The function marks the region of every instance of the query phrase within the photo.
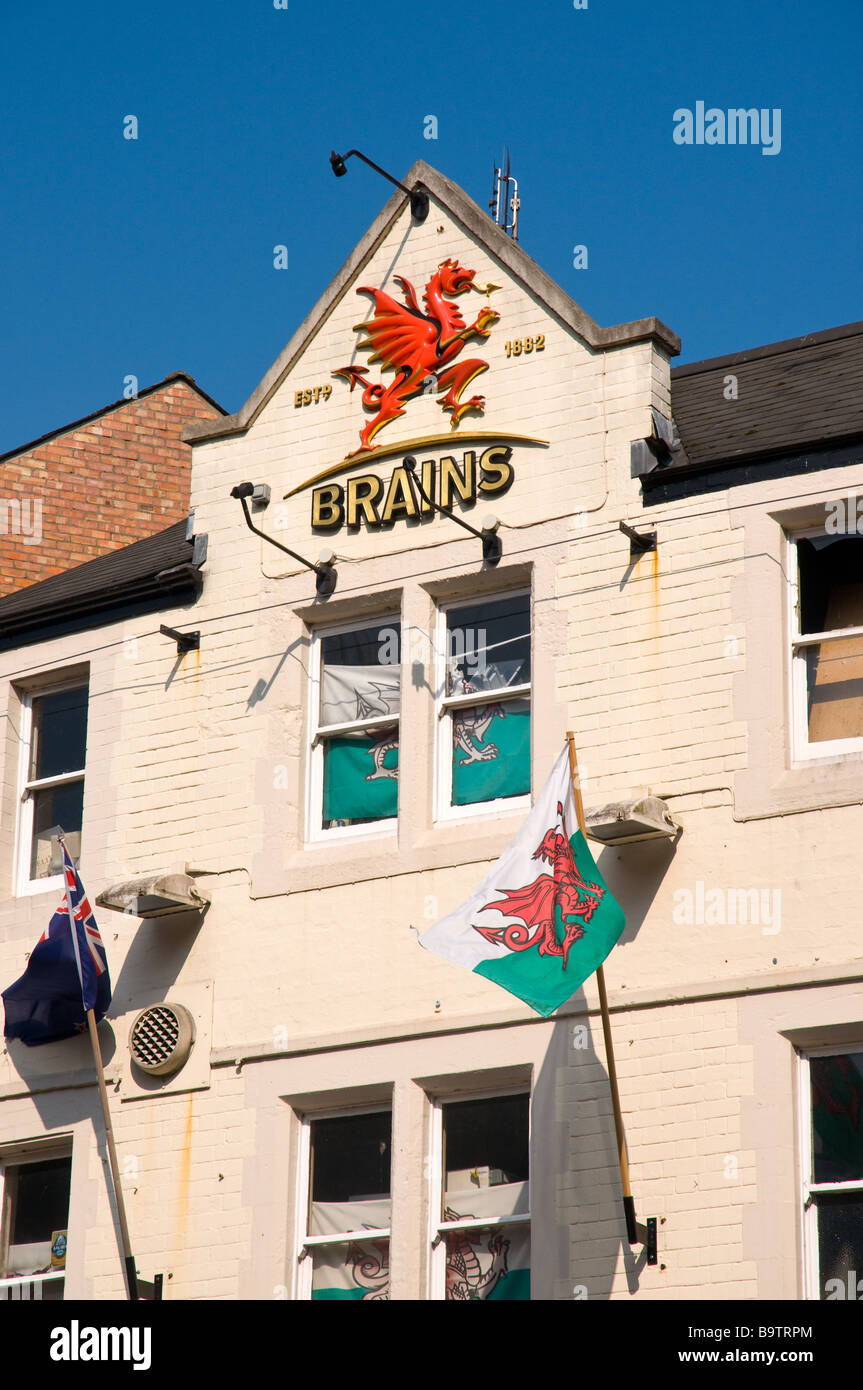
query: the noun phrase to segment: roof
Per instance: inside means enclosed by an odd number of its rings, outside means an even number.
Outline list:
[[[56,428],[37,438],[14,448],[0,455],[0,464],[39,447],[63,435],[80,429],[114,410],[127,406],[153,393],[174,381],[182,380],[191,386],[199,396],[205,400],[223,415],[227,414],[223,407],[198,386],[194,378],[182,371],[177,371],[159,381],[139,390],[134,397],[125,397],[106,405],[86,416]]]
[[[668,465],[644,477],[646,487],[672,476],[701,472],[746,461],[799,454],[820,447],[833,447],[863,439],[863,321],[671,369],[672,409],[680,443]]]
[[[117,608],[161,600],[174,603],[182,592],[193,594],[200,586],[201,545],[187,538],[188,522],[181,520],[161,532],[22,589],[0,600],[0,643],[8,647],[15,638],[31,641],[50,634],[47,630],[60,623],[66,627],[107,620],[107,615]]]
[[[680,352],[680,338],[660,320],[653,316],[603,329],[588,315],[460,187],[421,160],[414,163],[403,181],[410,190],[422,185],[438,205],[446,209],[477,240],[554,315],[593,348],[610,348],[653,339],[672,357]],[[356,275],[410,201],[405,191],[394,193],[241,410],[221,421],[196,422],[186,427],[182,437],[189,442],[239,434],[248,429],[302,353],[319,326],[350,287]]]

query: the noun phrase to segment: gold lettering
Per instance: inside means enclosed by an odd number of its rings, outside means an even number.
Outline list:
[[[506,446],[496,445],[484,451],[480,459],[481,478],[479,484],[479,491],[486,495],[505,492],[513,483],[514,471],[509,461],[512,455],[512,449]]]
[[[381,519],[376,506],[383,492],[383,481],[375,475],[362,475],[348,480],[347,489],[346,521],[348,528],[360,527],[360,512],[369,527],[380,527]]]
[[[312,499],[312,528],[324,530],[338,530],[344,519],[344,489],[337,483],[314,489]]]
[[[301,407],[303,403],[303,394],[302,390],[295,391],[295,396],[294,401],[295,407]]]
[[[476,499],[476,454],[472,451],[466,451],[464,455],[464,468],[462,473],[453,457],[443,457],[440,461],[440,506],[448,508],[452,506],[452,491],[455,490],[462,501],[473,505]]]
[[[417,514],[416,504],[407,472],[403,466],[396,467],[391,476],[386,498],[380,520],[385,524],[401,518],[415,518]]]

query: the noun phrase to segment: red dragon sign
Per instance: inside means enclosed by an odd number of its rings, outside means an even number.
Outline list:
[[[520,917],[522,922],[503,926],[473,926],[485,939],[514,951],[522,951],[537,947],[540,955],[562,956],[565,971],[571,945],[584,935],[584,926],[590,922],[606,891],[596,883],[586,881],[580,874],[571,849],[561,802],[556,807],[563,826],[563,835],[551,827],[532,856],[553,866],[553,874],[542,873],[530,884],[514,890],[502,890],[504,897],[484,905],[482,911],[497,910],[504,916]],[[555,927],[555,909],[559,905],[564,929],[563,941],[558,941]]]
[[[425,311],[420,307],[413,285],[405,276],[394,277],[405,297],[402,304],[385,292],[365,285],[356,291],[374,298],[374,316],[354,328],[367,336],[357,344],[361,351],[373,350],[368,364],[379,362],[396,373],[391,383],[372,382],[361,367],[346,366],[331,373],[349,380],[351,388],[363,385],[362,403],[366,410],[377,412],[361,431],[359,453],[375,449],[372,439],[385,425],[404,414],[406,402],[428,390],[445,393],[438,399],[443,411],[450,412],[453,429],[467,410],[483,411],[485,398],[476,394],[463,401],[460,396],[470,382],[489,367],[481,358],[468,358],[454,364],[470,337],[489,338],[491,326],[499,320],[499,314],[488,305],[482,307],[473,324],[466,325],[454,298],[472,289],[487,295],[499,287],[491,284],[484,287],[474,284],[476,272],[462,266],[456,259],[444,260],[426,284],[423,296]]]

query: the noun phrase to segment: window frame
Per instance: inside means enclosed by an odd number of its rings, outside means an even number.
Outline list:
[[[0,1265],[5,1267],[11,1235],[9,1220],[10,1213],[7,1190],[7,1174],[9,1169],[24,1167],[28,1164],[57,1159],[69,1160],[70,1166],[69,1181],[69,1206],[71,1215],[73,1146],[71,1138],[65,1142],[38,1143],[31,1146],[14,1144],[0,1150]],[[65,1301],[65,1282],[68,1270],[64,1268],[39,1274],[7,1276],[0,1273],[0,1301],[16,1298],[21,1301],[42,1300],[41,1287],[45,1284],[61,1282],[64,1298],[58,1301]],[[24,1288],[38,1287],[40,1291],[24,1294]],[[13,1291],[21,1291],[16,1295]]]
[[[450,600],[438,604],[435,619],[434,663],[435,727],[435,822],[451,823],[531,809],[533,793],[533,655],[533,607],[531,587],[522,584],[518,587]],[[531,790],[526,793],[462,805],[452,805],[453,745],[449,715],[451,710],[486,703],[499,703],[526,698],[530,701],[531,721],[531,741],[530,754]],[[528,600],[531,665],[531,681],[516,686],[504,688],[500,693],[493,692],[493,700],[483,699],[483,693],[451,696],[446,695],[448,640],[448,615],[456,609],[523,597]]]
[[[430,1301],[446,1301],[446,1233],[459,1230],[482,1230],[497,1226],[528,1225],[532,1241],[531,1216],[533,1200],[532,1125],[532,1089],[523,1083],[494,1089],[449,1093],[430,1097],[429,1147],[425,1165],[429,1176],[428,1194],[429,1212],[428,1248],[429,1254],[428,1296]],[[442,1213],[444,1205],[445,1159],[443,1138],[443,1108],[450,1104],[503,1098],[508,1096],[526,1096],[528,1102],[529,1212],[496,1217],[464,1218],[456,1222],[446,1222],[437,1213]]]
[[[831,630],[821,633],[801,633],[799,625],[800,601],[800,577],[798,541],[828,535],[824,526],[812,526],[786,533],[792,563],[787,564],[789,680],[789,725],[791,732],[791,766],[840,761],[847,755],[857,755],[863,752],[863,737],[810,742],[809,735],[806,653],[808,647],[863,634],[863,626]]]
[[[814,1127],[812,1118],[810,1060],[817,1057],[856,1054],[863,1054],[863,1042],[857,1043],[834,1043],[811,1047],[798,1052],[798,1088],[800,1152],[803,1276],[803,1298],[807,1301],[821,1301],[821,1287],[817,1195],[833,1193],[863,1193],[863,1177],[845,1182],[814,1183]]]
[[[29,778],[29,767],[32,749],[33,725],[33,701],[39,698],[79,688],[87,690],[88,732],[89,737],[89,674],[83,676],[79,674],[63,678],[59,673],[56,681],[19,690],[20,714],[15,863],[14,876],[14,892],[16,896],[29,896],[45,892],[65,892],[65,880],[62,872],[41,878],[30,878],[30,864],[33,846],[33,830],[35,799],[32,793],[46,788],[80,782],[86,786],[86,743],[85,748],[85,764],[82,769],[48,778],[34,780]],[[83,803],[81,840],[83,848]]]
[[[345,1245],[360,1237],[366,1240],[380,1240],[386,1238],[392,1250],[392,1225],[371,1230],[364,1229],[332,1235],[316,1236],[309,1234],[308,1228],[311,1214],[311,1126],[317,1120],[336,1119],[386,1113],[394,1119],[393,1103],[379,1103],[315,1111],[299,1116],[300,1125],[298,1145],[298,1174],[295,1225],[295,1265],[296,1273],[294,1295],[296,1301],[312,1302],[313,1254],[314,1249]],[[391,1145],[390,1200],[392,1205],[392,1149]]]
[[[392,715],[334,725],[320,726],[320,705],[323,640],[327,637],[389,624],[398,629],[400,640],[400,691],[404,685],[404,643],[402,639],[402,619],[400,613],[385,613],[381,616],[363,616],[349,621],[312,628],[310,635],[308,736],[307,740],[308,768],[306,795],[306,845],[311,846],[338,841],[391,836],[398,828],[398,815],[351,826],[323,827],[324,735],[389,726],[393,723]],[[398,720],[399,739],[402,731],[402,710],[400,705]],[[400,794],[401,758],[399,764],[399,796]]]

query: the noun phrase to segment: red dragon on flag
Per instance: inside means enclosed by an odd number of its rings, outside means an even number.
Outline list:
[[[584,879],[578,869],[567,834],[563,806],[559,801],[557,809],[563,828],[563,835],[552,828],[548,829],[532,857],[554,866],[552,874],[542,873],[531,883],[515,890],[502,890],[504,897],[484,905],[482,911],[497,910],[504,916],[521,917],[521,923],[492,927],[474,925],[474,929],[487,940],[504,946],[513,951],[524,951],[536,947],[541,955],[562,956],[565,971],[571,945],[585,935],[584,926],[589,922],[602,900],[605,890],[597,884]],[[558,905],[564,930],[563,941],[557,939],[555,918]]]
[[[489,368],[487,362],[479,358],[468,358],[454,364],[470,337],[489,338],[491,327],[501,316],[488,305],[482,307],[474,322],[467,326],[454,298],[472,289],[487,295],[501,287],[492,284],[482,287],[474,283],[476,272],[449,258],[440,264],[425,286],[422,310],[412,284],[405,276],[394,277],[405,297],[402,304],[385,292],[369,286],[358,287],[357,293],[371,295],[374,300],[374,315],[354,329],[367,335],[357,344],[361,351],[373,351],[368,364],[379,362],[396,373],[393,382],[372,381],[361,367],[347,366],[336,370],[331,374],[349,380],[351,389],[363,385],[362,406],[376,413],[361,431],[359,453],[381,447],[372,443],[374,436],[387,424],[404,414],[406,402],[428,390],[445,393],[438,398],[443,411],[450,412],[453,429],[467,410],[484,410],[485,398],[476,394],[463,401],[460,395],[475,377]]]

